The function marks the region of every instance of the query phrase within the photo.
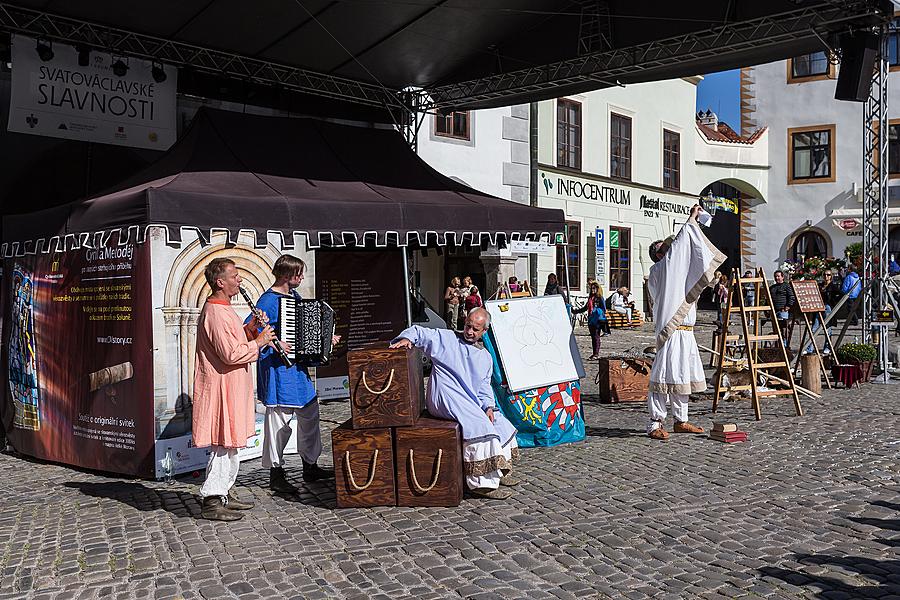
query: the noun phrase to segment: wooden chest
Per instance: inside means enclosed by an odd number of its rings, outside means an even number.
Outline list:
[[[647,400],[651,362],[642,360],[624,359],[618,357],[600,358],[599,370],[597,380],[601,402],[607,403],[630,402],[643,402]]]
[[[351,401],[351,414],[354,428],[377,428],[414,425],[424,408],[424,385],[422,351],[417,348],[404,349],[374,348],[351,350],[347,355]]]
[[[349,420],[332,431],[332,440],[337,504],[338,508],[384,506],[396,506],[396,493],[392,431],[390,428],[354,430]]]
[[[399,506],[458,506],[462,501],[464,486],[463,477],[461,428],[457,422],[424,416],[412,427],[399,427],[394,430],[397,491],[397,502]]]

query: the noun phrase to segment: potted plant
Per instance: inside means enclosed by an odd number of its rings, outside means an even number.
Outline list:
[[[839,347],[836,353],[839,364],[845,364],[857,365],[861,381],[868,382],[871,377],[872,366],[877,354],[876,348],[870,344],[858,343],[848,343]]]

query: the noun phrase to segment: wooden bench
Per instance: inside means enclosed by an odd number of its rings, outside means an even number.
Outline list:
[[[628,324],[626,315],[618,313],[613,310],[607,310],[606,313],[610,328],[632,328],[641,326],[643,323],[643,316],[640,310],[633,308],[631,325]]]

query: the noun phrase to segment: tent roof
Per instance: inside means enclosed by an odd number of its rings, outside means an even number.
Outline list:
[[[45,251],[57,246],[49,238],[70,239],[69,243],[104,243],[110,230],[133,228],[141,238],[149,224],[166,227],[170,239],[180,239],[181,227],[196,228],[206,239],[213,230],[227,230],[233,243],[242,229],[256,232],[257,242],[264,245],[268,232],[280,232],[289,246],[295,233],[305,233],[310,247],[325,245],[428,245],[496,243],[500,233],[504,240],[548,238],[564,228],[563,211],[531,207],[481,193],[440,174],[419,158],[396,130],[345,125],[308,118],[273,118],[202,108],[181,140],[157,162],[108,193],[90,199],[26,215],[3,217],[4,254]]]
[[[883,23],[894,15],[890,0],[735,0],[715,2],[536,0],[254,0],[251,6],[240,0],[93,0],[84,3],[67,0],[16,0],[0,4],[0,29],[90,45],[101,50],[142,56],[248,81],[265,81],[328,96],[370,102],[383,90],[383,101],[397,102],[397,92],[411,86],[421,88],[437,102],[470,107],[498,106],[549,98],[615,85],[673,78],[768,62],[826,48],[823,42],[835,45],[835,34]],[[299,76],[242,60],[304,70]],[[89,25],[108,28],[101,32]]]

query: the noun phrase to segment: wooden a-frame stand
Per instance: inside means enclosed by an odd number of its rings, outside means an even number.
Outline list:
[[[722,332],[719,338],[719,355],[721,359],[717,370],[715,392],[712,409],[715,413],[720,399],[724,393],[749,390],[756,419],[761,420],[760,397],[793,396],[797,416],[802,416],[802,409],[793,377],[790,372],[790,366],[787,350],[782,341],[782,335],[763,269],[757,268],[755,277],[743,278],[739,270],[732,269],[730,291],[726,307],[722,320]],[[726,389],[722,387],[723,376],[727,367],[743,366],[746,361],[751,379],[749,385],[733,385]],[[787,389],[758,390],[758,372],[769,378],[776,379],[774,375],[768,374],[767,369],[783,368],[787,379],[776,378],[780,381],[787,385]],[[759,344],[770,341],[775,342],[775,346],[780,350],[782,360],[770,362],[759,362]],[[742,340],[745,348],[745,358],[739,359],[726,355],[727,342]],[[754,286],[757,306],[744,306],[743,286],[746,284]],[[774,323],[775,334],[761,333],[760,318],[762,312]],[[741,334],[729,335],[730,317],[734,312],[740,315]]]
[[[824,325],[825,320],[824,307],[821,311],[816,309],[823,305],[820,299],[814,307],[815,311],[805,308],[799,301],[799,295],[798,298],[799,310],[795,311],[792,316],[792,322],[799,321],[798,314],[802,316],[802,321],[804,325],[800,338],[800,344],[793,370],[793,377],[796,378],[800,366],[807,335],[808,335],[815,354],[818,358],[818,361],[828,389],[832,389],[832,387],[827,370],[814,333],[808,315],[813,314],[814,318],[818,318],[820,325]],[[822,326],[827,347],[831,349],[830,351],[834,352],[831,337],[826,326]],[[814,291],[818,292],[818,288]]]

